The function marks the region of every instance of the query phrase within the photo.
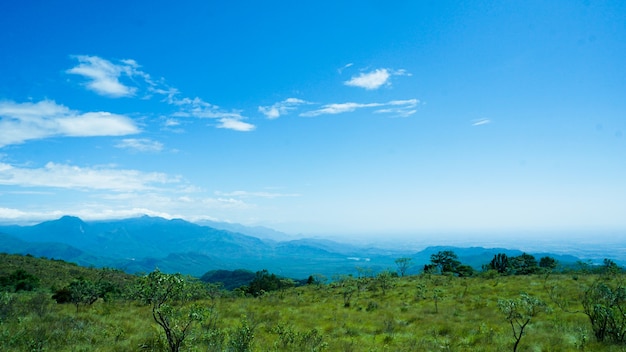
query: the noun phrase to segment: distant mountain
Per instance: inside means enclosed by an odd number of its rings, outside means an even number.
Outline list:
[[[13,236],[4,233],[0,233],[0,253],[25,254],[30,254],[34,256],[43,257],[54,259],[61,259],[84,266],[114,267],[119,261],[102,257],[91,255],[81,250],[66,244],[55,242],[29,242],[21,240]]]
[[[66,216],[59,219],[30,226],[0,226],[0,252],[30,254],[76,262],[81,265],[105,266],[118,268],[131,273],[149,272],[157,268],[165,272],[177,272],[198,276],[212,270],[227,270],[244,269],[254,271],[265,269],[282,276],[296,278],[305,278],[312,274],[320,274],[330,277],[336,274],[356,274],[358,268],[366,268],[374,272],[395,268],[395,259],[402,257],[412,257],[414,266],[408,272],[418,272],[430,259],[430,255],[442,250],[453,250],[462,262],[477,269],[490,261],[495,254],[520,255],[520,251],[497,248],[488,248],[429,247],[417,253],[371,247],[363,247],[321,239],[297,239],[282,241],[263,239],[234,231],[196,224],[179,219],[167,220],[162,218],[145,216],[136,218],[102,221],[84,221],[76,217]],[[545,253],[560,261],[575,262],[578,258],[567,256],[558,256]]]
[[[261,226],[247,226],[235,223],[221,222],[207,220],[204,220],[197,222],[198,225],[211,227],[217,229],[239,233],[265,240],[275,241],[275,242],[292,240],[294,236],[269,228]]]

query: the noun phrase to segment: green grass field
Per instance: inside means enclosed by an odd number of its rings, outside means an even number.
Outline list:
[[[192,325],[184,340],[181,351],[512,351],[515,340],[512,328],[499,306],[499,300],[517,300],[523,292],[544,302],[546,306],[532,317],[519,342],[518,351],[626,351],[626,345],[597,341],[589,319],[583,312],[582,298],[588,287],[598,280],[603,280],[616,288],[626,277],[623,273],[611,275],[571,273],[516,276],[479,275],[467,278],[437,275],[422,275],[391,278],[384,292],[375,278],[352,279],[345,286],[339,282],[302,286],[271,292],[255,297],[225,293],[217,298],[192,302],[205,308],[205,315]],[[151,308],[134,300],[119,298],[106,301],[101,299],[90,305],[59,304],[52,300],[50,289],[43,286],[32,292],[0,293],[0,345],[2,351],[155,351],[168,350],[167,341],[162,329],[153,320]]]

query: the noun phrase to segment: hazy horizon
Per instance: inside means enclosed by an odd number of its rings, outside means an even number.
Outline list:
[[[626,40],[626,3],[560,2],[516,3],[447,1],[435,2],[398,2],[364,1],[356,3],[321,1],[313,3],[192,1],[183,3],[114,0],[103,3],[79,2],[6,3],[0,17],[0,163],[0,222],[33,222],[69,214],[86,219],[119,219],[143,214],[196,221],[203,219],[267,227],[291,234],[333,235],[355,238],[376,234],[411,239],[413,233],[470,233],[486,240],[494,233],[540,232],[567,241],[567,231],[604,231],[626,229]]]

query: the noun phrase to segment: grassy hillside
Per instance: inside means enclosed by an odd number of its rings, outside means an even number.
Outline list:
[[[105,269],[99,269],[82,267],[74,263],[58,260],[42,258],[38,258],[28,255],[20,255],[0,253],[0,278],[9,276],[19,270],[21,270],[35,277],[38,281],[38,290],[51,292],[67,285],[75,279],[82,278],[90,280],[95,282],[106,276],[107,280],[113,281],[121,284],[125,284],[134,280],[134,276],[122,272],[117,270]]]
[[[321,283],[269,292],[256,297],[242,296],[240,291],[216,293],[195,299],[183,305],[173,304],[167,309],[170,314],[195,309],[194,321],[188,331],[180,351],[512,351],[515,341],[512,327],[503,308],[507,302],[520,304],[524,293],[539,302],[519,342],[518,351],[625,351],[626,342],[598,342],[588,316],[584,314],[582,298],[595,283],[602,282],[617,293],[626,276],[616,271],[602,274],[571,273],[516,276],[499,276],[492,272],[469,278],[426,274],[404,277],[339,277],[330,284]],[[97,351],[168,350],[165,335],[153,319],[150,306],[128,297],[77,306],[54,303],[47,287],[59,287],[79,275],[97,278],[98,270],[82,268],[66,263],[35,258],[1,255],[0,276],[19,267],[41,278],[41,292],[0,293],[0,346],[10,351]],[[180,314],[172,316],[182,322],[187,315]]]

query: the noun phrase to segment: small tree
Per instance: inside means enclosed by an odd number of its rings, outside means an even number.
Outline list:
[[[434,288],[432,292],[433,294],[432,296],[435,308],[435,313],[438,313],[438,304],[440,300],[444,298],[444,296],[445,292],[441,289],[437,288]]]
[[[539,267],[543,269],[551,271],[557,268],[557,262],[554,258],[547,256],[540,258],[539,265]]]
[[[344,307],[348,308],[351,304],[351,299],[354,294],[357,290],[357,280],[351,276],[347,276],[345,275],[338,278],[337,283],[341,291],[342,297],[343,297]]]
[[[398,273],[401,277],[404,277],[407,271],[412,265],[412,258],[404,257],[403,258],[399,258],[395,260],[395,264],[397,265]]]
[[[86,305],[91,305],[100,297],[100,291],[98,286],[88,279],[81,278],[74,280],[67,286],[56,291],[52,298],[58,303],[71,303],[75,305],[77,313],[81,304]]]
[[[442,274],[447,273],[455,273],[457,268],[461,264],[458,260],[458,256],[452,251],[447,250],[445,251],[440,251],[431,255],[431,263],[437,267]]]
[[[516,352],[523,335],[525,329],[534,317],[540,312],[546,310],[546,304],[540,300],[525,293],[522,293],[518,299],[501,299],[498,301],[498,305],[501,311],[505,314],[505,318],[510,324],[515,342],[514,341],[513,351]]]
[[[252,345],[254,338],[254,333],[255,327],[250,325],[247,318],[244,316],[242,316],[240,322],[240,326],[231,333],[229,344],[229,351],[238,352],[247,352],[252,350]]]
[[[164,330],[168,343],[171,352],[175,352],[179,351],[194,322],[203,320],[206,310],[196,305],[189,305],[190,300],[198,298],[201,294],[201,283],[191,281],[179,274],[166,274],[162,273],[157,269],[148,275],[141,278],[135,293],[138,298],[145,303],[151,305],[153,320]]]
[[[613,260],[606,258],[603,260],[603,264],[601,268],[601,272],[606,275],[610,277],[619,273],[621,269],[620,268]]]
[[[511,265],[512,269],[516,275],[525,275],[534,274],[539,271],[539,267],[537,261],[533,255],[525,253],[521,254],[521,255],[511,258]]]
[[[501,274],[505,274],[509,271],[510,267],[509,257],[504,253],[499,253],[495,255],[494,256],[487,268],[495,270]]]
[[[387,290],[391,288],[393,281],[392,274],[389,270],[385,270],[381,272],[376,276],[376,281],[381,289],[383,296],[385,295]]]
[[[585,292],[583,296],[583,303],[584,312],[590,320],[595,335],[598,341],[609,341],[618,343],[622,343],[626,342],[626,289],[621,284],[611,288],[610,283],[598,281],[590,286]]]

